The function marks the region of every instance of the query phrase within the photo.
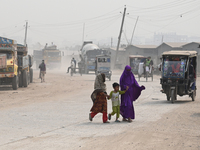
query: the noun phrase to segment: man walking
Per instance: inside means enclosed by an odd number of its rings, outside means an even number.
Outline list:
[[[45,82],[46,66],[44,62],[44,60],[41,61],[43,62],[39,65],[41,76],[41,83],[44,82]]]

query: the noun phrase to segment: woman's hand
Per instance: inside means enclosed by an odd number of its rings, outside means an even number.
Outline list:
[[[145,86],[142,85],[141,87],[143,91],[144,90],[146,89]]]
[[[126,88],[126,92],[129,88],[129,87],[128,85]]]

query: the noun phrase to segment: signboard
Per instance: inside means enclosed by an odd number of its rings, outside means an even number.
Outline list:
[[[0,37],[0,44],[14,44],[14,40],[9,39],[2,37]]]

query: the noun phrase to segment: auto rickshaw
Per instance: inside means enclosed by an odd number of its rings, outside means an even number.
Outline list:
[[[97,55],[96,58],[96,74],[103,73],[105,74],[106,78],[108,78],[111,82],[111,77],[112,73],[111,68],[111,57],[108,55]]]
[[[138,74],[139,65],[140,63],[145,61],[146,57],[145,57],[141,55],[130,55],[129,58],[129,62],[131,69],[132,73],[136,75]]]
[[[196,51],[167,51],[169,52],[164,52],[162,55],[162,76],[160,80],[160,82],[162,86],[162,88],[161,92],[165,94],[166,94],[167,100],[170,101],[170,99],[173,104],[176,99],[177,101],[177,95],[181,96],[188,95],[192,98],[192,101],[195,101],[196,95],[196,81],[197,61],[197,57],[198,55]]]
[[[146,80],[147,83],[149,77],[150,79],[151,77],[151,81],[153,81],[153,77],[154,69],[152,60],[150,60],[150,64],[147,66],[146,67],[145,61],[146,57],[144,60],[144,61],[139,63],[138,70],[138,79],[140,82],[140,79],[143,75]]]

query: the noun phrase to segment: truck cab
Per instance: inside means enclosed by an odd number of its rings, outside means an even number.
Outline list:
[[[0,85],[12,85],[13,90],[17,90],[18,86],[18,70],[17,53],[17,46],[16,41],[9,39],[1,37],[0,38]]]

